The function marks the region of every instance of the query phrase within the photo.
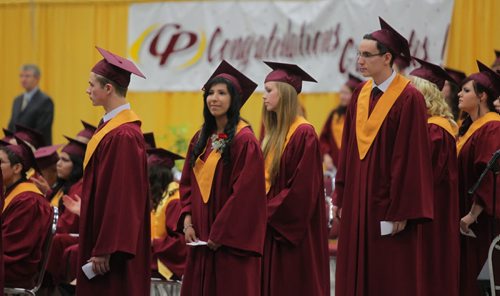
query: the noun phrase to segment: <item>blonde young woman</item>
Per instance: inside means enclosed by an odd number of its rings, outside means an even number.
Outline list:
[[[494,179],[492,172],[488,173],[472,196],[467,193],[474,185],[490,160],[494,152],[500,149],[500,115],[494,111],[493,101],[500,96],[500,77],[494,72],[482,63],[478,62],[479,72],[467,77],[462,85],[462,90],[459,94],[459,108],[468,115],[460,128],[457,144],[458,156],[459,189],[460,211],[460,227],[462,231],[467,233],[471,229],[477,237],[461,236],[460,281],[460,291],[465,295],[480,295],[476,279],[486,259],[491,239],[497,234],[500,229],[497,222],[495,233],[493,233],[492,223],[500,214],[500,201],[496,201],[496,209],[493,208],[492,187]]]
[[[411,72],[409,77],[412,83],[424,96],[428,114],[428,129],[430,140],[433,167],[434,217],[432,222],[418,224],[422,246],[422,279],[421,283],[422,295],[458,295],[459,283],[459,231],[457,224],[459,217],[458,194],[458,178],[455,136],[457,132],[457,127],[450,108],[442,92],[446,80],[452,79],[445,70],[438,66],[415,58],[422,65]]]
[[[266,133],[263,144],[266,172],[266,189],[268,200],[267,228],[264,249],[262,295],[329,295],[329,262],[327,240],[327,222],[324,199],[322,163],[317,136],[312,125],[299,115],[299,105],[297,97],[301,90],[302,81],[316,81],[296,65],[266,62],[274,70],[265,78],[265,85],[263,115]]]

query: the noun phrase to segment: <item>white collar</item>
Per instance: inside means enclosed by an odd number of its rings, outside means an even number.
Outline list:
[[[121,111],[126,110],[130,110],[131,108],[130,103],[126,103],[126,104],[121,105],[107,113],[103,116],[103,122],[107,122],[113,118],[121,112]]]
[[[378,85],[377,86],[373,80],[372,86],[372,90],[374,87],[378,87],[382,92],[386,92],[389,86],[395,78],[396,76],[396,71],[392,70],[392,73],[385,81]]]
[[[36,87],[31,90],[32,91],[26,92],[24,94],[24,98],[25,96],[28,100],[32,100],[31,99],[38,90],[38,87]]]

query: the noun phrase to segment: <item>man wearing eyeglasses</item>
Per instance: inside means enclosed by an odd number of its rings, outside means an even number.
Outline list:
[[[396,56],[410,61],[411,57],[407,40],[380,18],[381,30],[365,35],[359,45],[358,64],[361,75],[372,78],[354,91],[347,113],[334,197],[336,218],[341,219],[336,272],[336,295],[417,295],[421,284],[418,234],[415,223],[433,218],[431,154],[428,143],[426,106],[422,94],[409,84],[409,80],[393,71],[392,66]]]

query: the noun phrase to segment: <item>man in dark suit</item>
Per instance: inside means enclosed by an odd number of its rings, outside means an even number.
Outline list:
[[[38,131],[43,135],[46,145],[51,145],[52,141],[52,127],[54,112],[54,104],[50,97],[39,89],[38,85],[40,78],[40,71],[37,65],[30,64],[22,65],[20,76],[20,81],[22,86],[25,90],[25,92],[14,99],[10,121],[8,126],[9,130],[14,131],[16,130],[15,125],[20,124],[34,129]]]

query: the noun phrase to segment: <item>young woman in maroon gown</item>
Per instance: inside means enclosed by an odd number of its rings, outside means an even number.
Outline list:
[[[487,258],[488,250],[493,237],[499,233],[500,227],[497,223],[493,234],[492,223],[500,214],[500,200],[496,201],[496,209],[493,208],[492,186],[494,179],[492,173],[488,172],[480,185],[472,196],[467,193],[474,185],[485,168],[494,152],[500,149],[500,115],[494,111],[493,101],[500,96],[500,76],[478,61],[479,72],[471,75],[464,81],[459,97],[459,108],[468,115],[460,128],[457,144],[459,181],[460,213],[461,217],[460,227],[463,232],[473,231],[477,238],[461,235],[460,280],[460,294],[469,296],[480,295],[480,291],[477,282],[477,278]],[[497,177],[497,188],[500,188],[499,180]]]
[[[262,146],[266,164],[267,220],[267,227],[263,263],[263,272],[262,295],[268,296],[287,295],[326,295],[330,294],[327,221],[325,206],[322,165],[319,141],[312,125],[299,115],[299,105],[297,95],[301,92],[302,81],[315,81],[312,77],[296,65],[270,62],[266,62],[273,70],[265,79],[263,115],[266,133]]]
[[[438,66],[419,59],[414,58],[422,65],[411,72],[409,78],[412,83],[424,96],[429,117],[427,123],[430,140],[433,169],[434,218],[432,222],[418,224],[418,230],[420,235],[422,276],[419,287],[423,295],[442,295],[457,296],[459,287],[459,256],[460,252],[459,237],[459,231],[457,224],[459,217],[457,160],[455,135],[457,131],[457,126],[454,120],[454,116],[441,91],[447,80],[452,79],[445,70]]]
[[[260,295],[261,256],[263,252],[263,246],[266,222],[266,201],[264,181],[264,163],[258,142],[249,126],[240,118],[239,110],[255,89],[256,84],[226,62],[223,61],[204,87],[204,124],[191,140],[180,183],[180,190],[182,210],[178,228],[184,230],[186,243],[192,243],[200,240],[208,243],[204,246],[189,247],[183,281],[181,295],[218,295]]]

